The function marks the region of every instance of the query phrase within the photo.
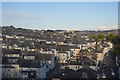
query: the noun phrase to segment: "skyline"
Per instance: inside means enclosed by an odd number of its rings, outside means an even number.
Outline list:
[[[118,22],[118,3],[116,2],[37,2],[3,2],[2,5],[2,25],[12,25],[18,28],[19,27],[23,28],[36,29],[56,29],[60,29],[65,30],[63,29],[82,30],[93,30],[93,29],[97,30],[104,29],[112,29],[117,28]]]

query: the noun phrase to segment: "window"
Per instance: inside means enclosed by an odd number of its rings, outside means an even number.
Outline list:
[[[9,61],[9,63],[17,63],[18,59],[8,59]]]
[[[34,75],[34,73],[31,73],[31,75]]]
[[[11,78],[10,74],[9,76],[8,74],[8,78]]]
[[[77,66],[76,67],[77,69]]]
[[[13,57],[19,57],[19,54],[14,54]]]
[[[46,67],[48,68],[50,66],[47,65]]]
[[[27,75],[27,73],[23,73],[23,75]]]
[[[4,56],[9,57],[19,57],[19,54],[7,54]]]
[[[7,70],[10,71],[10,69]]]
[[[35,59],[35,56],[24,56],[24,59]]]

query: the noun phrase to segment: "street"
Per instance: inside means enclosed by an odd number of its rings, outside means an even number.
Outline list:
[[[117,73],[118,69],[116,63],[115,56],[116,55],[110,52],[112,51],[109,51],[107,56],[106,54],[103,62],[106,64],[105,70],[104,68],[103,72],[106,76],[106,78],[118,78],[118,71]]]

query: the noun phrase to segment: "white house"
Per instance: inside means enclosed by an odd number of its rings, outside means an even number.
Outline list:
[[[46,72],[47,72],[55,67],[55,60],[54,62],[55,58],[54,55],[50,54],[40,54],[39,59],[38,60],[44,63],[45,63],[46,67]]]
[[[20,61],[20,78],[46,78],[46,65],[41,62],[40,62],[36,60],[26,60],[24,59]]]
[[[68,53],[67,52],[59,51],[58,53],[57,51],[57,56],[60,63],[67,63],[68,59]]]
[[[103,50],[100,51],[96,50],[95,53],[97,56],[97,66],[99,62],[99,61],[103,61],[104,57],[104,55]]]
[[[87,41],[88,48],[89,47],[94,47],[96,44],[96,42],[94,41]]]
[[[110,42],[106,43],[108,44],[110,48],[113,48],[113,44]]]
[[[3,64],[2,67],[2,78],[20,78],[19,75],[20,71],[19,73],[19,65],[15,65]]]
[[[41,52],[41,54],[53,54],[53,51],[49,49],[43,49],[39,52]]]

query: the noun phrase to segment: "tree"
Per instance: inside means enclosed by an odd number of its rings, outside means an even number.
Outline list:
[[[114,46],[113,47],[113,51],[116,55],[120,55],[120,37],[118,36],[116,36],[112,41]]]
[[[90,35],[89,38],[95,40],[96,42],[97,39],[97,35]]]
[[[116,36],[113,34],[111,33],[106,36],[106,40],[112,42],[113,40]]]
[[[104,36],[105,37],[103,33],[99,34],[97,36],[99,40],[104,40]]]
[[[113,51],[112,49],[113,53],[117,54],[115,55],[120,55],[120,36],[117,36],[111,33],[108,35],[106,36],[108,37],[106,37],[109,42],[110,40],[113,44]]]
[[[113,46],[113,51],[116,55],[120,55],[120,44],[116,45]]]
[[[96,43],[96,48],[97,50],[98,42],[98,41],[102,41],[102,44],[105,37],[103,33],[99,33],[101,34],[93,35],[89,36],[89,38],[94,40]]]
[[[103,33],[97,35],[98,40],[101,40],[103,44],[103,41],[105,37]]]
[[[49,30],[48,28],[47,32],[55,32],[53,30]]]
[[[94,40],[96,43],[96,48],[97,50],[98,42],[98,35],[90,35],[89,38]]]
[[[120,37],[118,36],[116,36],[112,41],[114,45],[120,44]]]

